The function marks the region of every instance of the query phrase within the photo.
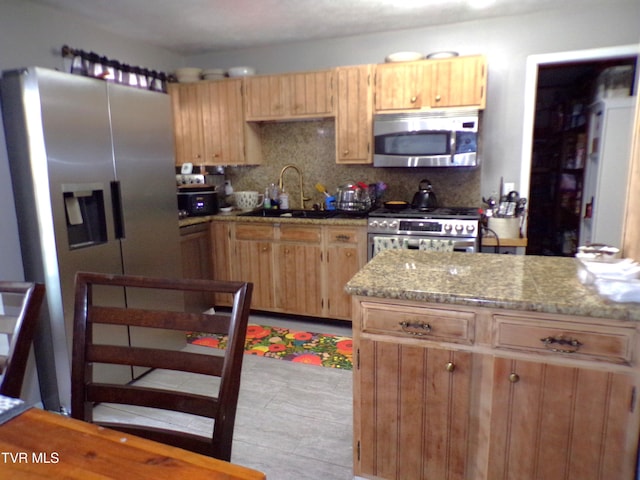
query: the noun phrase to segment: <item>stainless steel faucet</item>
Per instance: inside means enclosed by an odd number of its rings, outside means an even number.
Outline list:
[[[285,171],[291,168],[295,170],[298,174],[299,179],[300,201],[300,208],[303,209],[305,208],[304,202],[311,199],[310,197],[305,197],[303,189],[303,175],[300,169],[296,166],[292,164],[288,164],[283,167],[280,173],[279,178],[279,188],[282,192],[284,183],[283,178]]]

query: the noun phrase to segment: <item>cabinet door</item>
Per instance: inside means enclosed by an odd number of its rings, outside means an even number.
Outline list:
[[[268,242],[241,240],[235,242],[236,273],[234,275],[237,280],[251,282],[254,284],[251,304],[252,309],[272,310],[274,305],[273,284],[273,247],[272,243]]]
[[[376,65],[375,106],[376,111],[418,109],[422,107],[423,103],[428,106],[428,99],[423,99],[424,83],[424,66],[425,62],[407,62],[403,63],[391,63]]]
[[[342,67],[337,69],[336,141],[336,163],[367,164],[372,163],[371,147],[373,134],[372,130],[373,100],[371,79],[373,67],[368,65],[349,67]]]
[[[481,109],[485,107],[486,69],[486,61],[484,56],[470,56],[455,58],[429,61],[425,62],[430,85],[429,89],[430,93],[428,103],[432,108],[476,106]]]
[[[244,150],[244,129],[243,107],[241,91],[242,79],[232,79],[228,80],[207,82],[201,82],[201,96],[202,120],[204,135],[204,157],[206,165],[233,165],[245,163]]]
[[[206,279],[208,280],[212,278],[211,264],[211,240],[210,231],[208,223],[184,227],[180,229],[180,239],[182,259],[182,273],[184,278]],[[206,310],[212,306],[212,300],[209,295],[202,292],[185,292],[185,305],[188,310],[194,312],[201,312]]]
[[[366,229],[354,227],[326,227],[327,241],[327,247],[325,260],[326,270],[325,278],[327,283],[327,316],[331,318],[351,320],[351,307],[352,297],[344,292],[344,285],[366,264]]]
[[[246,109],[246,120],[265,120],[283,117],[286,111],[285,90],[285,75],[264,75],[266,76],[247,77],[244,79],[246,91],[245,93],[246,97],[245,103]]]
[[[630,434],[637,430],[638,417],[632,378],[626,374],[498,358],[495,358],[493,403],[489,449],[489,479],[601,479],[634,479],[637,444],[637,436]]]
[[[311,316],[321,316],[322,310],[321,276],[320,267],[321,250],[319,245],[309,245],[289,243],[285,243],[277,245],[277,253],[278,263],[276,281],[277,308],[287,313]]]
[[[333,82],[334,70],[328,70],[324,71],[295,73],[288,75],[286,86],[287,87],[288,107],[289,115],[294,117],[298,116],[315,117],[330,116],[333,112]]]
[[[230,244],[231,232],[231,224],[227,222],[212,222],[210,227],[211,233],[211,260],[212,264],[211,268],[212,274],[212,278],[215,280],[227,281],[232,279],[231,270],[231,248]],[[215,299],[215,305],[232,306],[232,295],[224,294],[216,294]]]
[[[199,164],[203,163],[204,155],[204,146],[202,120],[201,98],[199,92],[199,84],[195,83],[191,84],[169,84],[169,93],[171,96],[172,104],[175,145],[176,164],[190,163]]]
[[[357,371],[355,405],[356,418],[355,475],[389,479],[465,479],[469,425],[471,353],[378,341],[362,338],[358,346],[360,363]]]
[[[232,267],[233,278],[239,280],[253,282],[254,286],[252,297],[251,308],[258,309],[271,310],[275,307],[274,294],[274,269],[273,244],[275,228],[272,224],[238,223],[235,226],[234,251]]]

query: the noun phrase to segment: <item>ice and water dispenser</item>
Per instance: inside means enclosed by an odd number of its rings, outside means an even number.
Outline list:
[[[63,192],[69,248],[74,249],[87,247],[107,242],[107,232],[105,210],[104,184],[75,184],[73,185],[63,185]]]

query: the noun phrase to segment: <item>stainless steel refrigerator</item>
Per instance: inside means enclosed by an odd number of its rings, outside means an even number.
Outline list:
[[[74,278],[78,270],[167,277],[180,277],[180,257],[170,100],[168,95],[37,67],[3,72],[0,87],[4,122],[26,280],[45,282],[47,295],[34,346],[41,396],[45,409],[56,410],[70,406],[70,373]],[[143,291],[120,291],[115,293],[104,293],[112,304],[181,308],[179,297],[150,297]],[[96,334],[115,336],[124,343],[147,344],[157,341],[174,343],[178,349],[185,339],[163,336],[162,332],[124,330],[119,327]],[[103,375],[113,381],[129,381],[136,373],[124,368],[118,371],[103,371]]]

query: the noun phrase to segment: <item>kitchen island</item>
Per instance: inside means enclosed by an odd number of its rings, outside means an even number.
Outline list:
[[[407,251],[389,251],[377,255],[347,283],[345,290],[353,296],[354,368],[354,472],[368,478],[553,479],[635,479],[640,414],[637,402],[640,304],[617,304],[604,299],[577,279],[577,260],[570,258]]]

